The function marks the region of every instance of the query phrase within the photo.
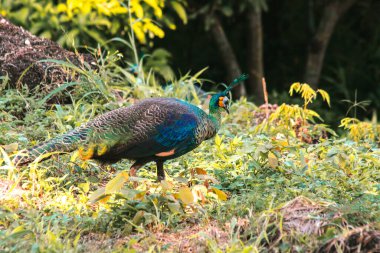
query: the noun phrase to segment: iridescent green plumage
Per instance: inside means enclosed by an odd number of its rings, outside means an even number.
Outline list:
[[[211,97],[209,107],[209,115],[198,107],[184,101],[172,98],[155,98],[143,100],[131,106],[114,110],[99,116],[86,124],[72,131],[31,148],[25,151],[25,156],[19,155],[14,159],[14,163],[19,166],[30,163],[41,155],[55,151],[62,152],[70,152],[78,149],[82,159],[95,159],[105,163],[114,163],[124,158],[136,161],[131,168],[131,174],[135,175],[136,171],[146,163],[153,161],[157,162],[157,174],[159,179],[164,179],[163,163],[167,160],[181,156],[197,147],[205,140],[212,138],[220,128],[221,112],[228,109],[228,102],[227,93],[239,82],[246,79],[246,75],[234,80],[226,90]]]

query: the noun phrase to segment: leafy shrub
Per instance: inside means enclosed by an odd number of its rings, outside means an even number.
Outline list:
[[[131,26],[140,43],[147,44],[151,38],[156,37],[163,38],[165,34],[160,25],[165,25],[174,30],[176,26],[170,13],[174,11],[186,24],[187,18],[182,1],[172,0],[146,0],[142,1],[138,0],[123,1],[113,0],[71,0],[59,1],[45,0],[41,1],[37,0],[1,0],[0,11],[2,15],[7,17],[12,21],[25,27],[34,34],[56,41],[62,45],[70,47],[74,46],[76,47],[85,45],[94,47],[98,43],[104,45],[106,41],[116,36],[128,39],[128,30]]]
[[[303,107],[296,105],[289,105],[284,103],[281,105],[276,107],[269,113],[270,108],[265,107],[260,110],[263,112],[268,111],[267,115],[267,119],[258,124],[255,130],[256,133],[284,134],[288,136],[296,137],[303,141],[310,143],[316,142],[320,139],[327,139],[327,133],[336,135],[334,131],[323,124],[316,124],[316,119],[323,121],[319,114],[313,110],[308,109],[308,105],[312,103],[317,97],[317,94],[320,94],[325,102],[330,106],[330,99],[329,95],[326,91],[319,89],[315,91],[307,84],[293,83],[290,88],[289,93],[292,96],[294,92],[299,93],[304,101]]]
[[[380,125],[375,122],[366,122],[353,118],[346,118],[348,117],[341,119],[341,124],[340,126],[349,131],[348,136],[352,139],[356,141],[368,141],[380,143]]]

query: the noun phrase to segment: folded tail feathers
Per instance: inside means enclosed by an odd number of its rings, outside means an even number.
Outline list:
[[[46,154],[54,152],[69,152],[73,151],[78,148],[80,142],[87,136],[84,134],[80,134],[75,130],[70,132],[34,146],[34,147],[27,149],[23,151],[13,159],[14,165],[18,167],[25,165],[27,165],[35,160],[39,157]],[[43,160],[48,159],[48,156],[41,159]]]

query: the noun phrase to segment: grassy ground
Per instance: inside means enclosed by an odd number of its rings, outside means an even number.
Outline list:
[[[256,122],[257,115],[264,112],[243,99],[232,105],[231,114],[224,117],[222,127],[216,138],[204,143],[195,151],[166,163],[167,182],[155,183],[155,165],[150,164],[140,171],[137,178],[128,178],[123,171],[128,171],[131,162],[125,161],[109,166],[102,166],[92,161],[82,162],[75,154],[60,154],[47,161],[34,163],[27,167],[16,169],[9,160],[17,151],[67,131],[105,111],[133,103],[135,98],[155,96],[169,96],[183,98],[204,106],[204,100],[197,97],[192,85],[197,79],[187,76],[165,89],[148,80],[143,80],[142,84],[134,87],[123,85],[133,77],[119,73],[111,66],[102,66],[99,71],[82,73],[81,82],[70,92],[73,103],[62,105],[54,104],[47,106],[41,103],[49,98],[27,91],[5,90],[0,105],[1,136],[0,185],[0,252],[7,252],[184,252],[308,252],[312,251],[329,252],[356,252],[380,247],[380,150],[376,141],[360,138],[356,141],[344,136],[323,138],[324,134],[308,122],[301,136],[296,126],[298,117],[286,121],[282,118],[272,119],[268,124]],[[49,95],[60,95],[63,89],[57,89]],[[311,139],[311,127],[316,131]],[[138,188],[132,187],[137,182]]]

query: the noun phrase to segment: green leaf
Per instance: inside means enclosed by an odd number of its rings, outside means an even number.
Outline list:
[[[175,203],[168,203],[168,207],[170,211],[174,214],[179,213],[183,213],[183,211],[179,203],[177,202],[173,202]]]
[[[102,35],[100,35],[102,34],[96,31],[87,29],[83,29],[85,32],[97,42],[103,45],[104,43],[105,45],[105,40],[104,40]]]
[[[225,16],[230,17],[233,15],[233,9],[229,6],[223,6],[221,9],[221,11]]]
[[[29,16],[30,12],[28,11],[31,10],[27,7],[23,8],[22,8],[17,11],[13,11],[12,13],[12,17],[16,20],[25,25]]]
[[[145,213],[146,212],[141,210],[137,212],[132,220],[132,222],[136,225],[140,225],[142,223]]]
[[[21,226],[16,227],[9,236],[11,238],[15,239],[19,238],[23,238],[23,237],[28,234],[32,234],[34,233],[30,230],[26,230],[25,231],[24,226],[21,225]]]
[[[39,107],[40,107],[48,100],[54,95],[62,91],[71,86],[73,86],[81,83],[77,82],[69,82],[71,83],[66,83],[60,86],[52,91],[41,100],[39,101],[38,106]]]

